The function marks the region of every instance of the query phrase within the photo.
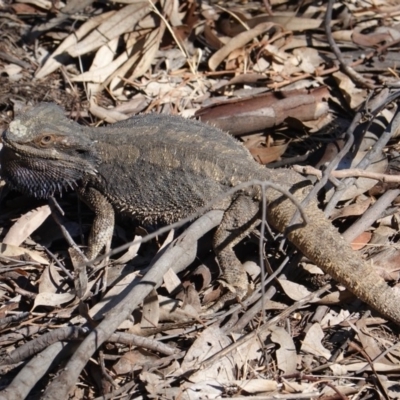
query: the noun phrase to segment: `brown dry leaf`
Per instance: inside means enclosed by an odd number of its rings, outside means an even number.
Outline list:
[[[268,71],[270,67],[270,63],[266,60],[263,58],[259,58],[255,63],[253,67],[253,70],[256,72],[261,73],[266,72]]]
[[[316,70],[319,66],[325,62],[323,58],[319,54],[318,50],[311,48],[307,47],[305,48],[300,48],[293,50],[293,55],[296,56],[298,62],[298,66],[300,70],[306,73],[314,74]]]
[[[110,12],[103,13],[97,16],[91,18],[85,23],[75,32],[67,37],[45,62],[42,67],[37,70],[35,74],[35,78],[38,79],[44,78],[53,72],[67,61],[69,57],[64,54],[66,49],[76,45],[77,42],[84,37],[87,33],[91,31],[101,24],[101,23],[114,15],[116,11],[108,11]]]
[[[335,40],[343,42],[352,42],[352,40],[353,30],[340,30],[332,32],[332,35]],[[318,47],[325,47],[322,43],[322,42],[318,44]]]
[[[252,379],[250,380],[237,380],[232,383],[242,390],[249,394],[269,392],[277,390],[278,386],[277,381],[273,380],[263,379]]]
[[[150,396],[146,396],[149,398],[158,398],[173,399],[178,398],[182,394],[180,388],[170,388],[170,381],[172,381],[172,377],[167,377],[157,373],[147,372],[149,371],[143,371],[139,376],[140,380],[145,383],[145,387]]]
[[[286,309],[287,309],[287,305],[283,303],[278,302],[270,300],[271,301],[266,302],[265,306],[264,307],[265,310],[278,310],[282,311]]]
[[[217,301],[223,294],[223,286],[224,282],[222,281],[221,280],[220,284],[214,287],[208,288],[203,294],[203,304],[208,305]]]
[[[196,276],[199,276],[201,280],[201,285],[198,290],[202,290],[210,286],[212,280],[212,276],[211,272],[209,268],[203,264],[202,263],[193,273],[193,275],[196,279]]]
[[[175,234],[175,229],[171,229],[168,233],[168,234],[164,241],[162,245],[159,249],[158,252],[159,252],[168,246],[169,244],[173,242]]]
[[[103,76],[97,76],[98,71],[110,65],[114,58],[115,53],[117,49],[119,41],[119,38],[115,38],[106,44],[102,46],[98,49],[91,65],[88,72],[92,74],[93,79],[90,79],[90,81],[97,82],[103,82],[114,70],[110,71]],[[97,94],[100,93],[103,88],[101,83],[89,83],[87,86],[87,91],[89,100]]]
[[[246,341],[244,343],[237,347],[237,351],[233,353],[234,361],[237,368],[241,369],[250,362],[254,361],[258,362],[261,356],[260,352],[263,348],[263,344],[266,340],[270,333],[270,331],[258,332],[258,340],[254,340]],[[232,338],[233,337],[234,341],[238,341],[242,336],[241,334],[231,333]]]
[[[167,272],[163,277],[164,285],[168,292],[169,293],[171,293],[177,289],[182,285],[181,281],[175,272],[170,268]]]
[[[281,144],[282,145],[265,146],[265,139],[257,140],[258,141],[249,140],[245,142],[246,147],[247,147],[255,160],[264,165],[275,161],[280,159],[280,158],[285,152],[287,148],[289,143]]]
[[[145,1],[127,5],[108,18],[80,42],[73,46],[68,47],[66,50],[72,57],[77,57],[88,53],[98,48],[115,38],[117,38],[124,33],[128,32],[148,14],[150,10],[149,3]]]
[[[343,147],[344,143],[343,139],[337,139],[329,142],[324,149],[324,151],[321,157],[315,165],[315,168],[319,169],[323,166],[329,164],[332,160],[339,152]],[[340,164],[338,168],[339,169],[340,168]]]
[[[393,220],[393,218],[392,214],[388,217],[385,217],[381,219],[379,219],[379,225],[373,232],[373,240],[375,244],[386,244],[389,240],[390,242],[390,238],[397,234],[397,229],[392,226],[398,223]],[[394,217],[398,220],[398,216],[396,214]]]
[[[340,324],[346,320],[350,317],[350,313],[348,310],[340,309],[339,313],[335,312],[332,308],[329,311],[320,322],[322,328],[334,327],[335,326]]]
[[[74,387],[72,391],[71,389],[70,398],[73,399],[84,399],[85,397],[85,388],[78,387]]]
[[[19,0],[20,3],[29,3],[39,8],[45,9],[46,10],[51,10],[49,9],[53,8],[53,3],[49,0]]]
[[[367,95],[367,90],[358,88],[356,84],[346,75],[339,71],[333,74],[333,76],[339,84],[339,87],[342,91],[344,97],[347,101],[350,108],[354,110],[358,107],[364,102]]]
[[[239,48],[243,46],[258,36],[264,33],[272,28],[275,25],[267,21],[267,23],[262,23],[252,29],[248,31],[243,32],[239,34],[235,37],[230,40],[210,58],[208,62],[209,68],[213,71],[227,58],[230,53]]]
[[[347,370],[346,366],[338,363],[334,363],[329,366],[329,368],[332,372],[335,375],[339,376],[343,376],[348,374],[348,370]]]
[[[380,356],[382,352],[381,345],[378,341],[371,329],[367,327],[365,317],[356,322],[355,326],[359,329],[356,330],[358,338],[361,344],[363,349],[367,354],[371,360],[375,360],[379,356]],[[393,363],[385,357],[380,357],[379,362],[384,364],[393,365]]]
[[[213,397],[218,394],[221,395],[223,388],[229,385],[235,385],[239,382],[231,378],[236,370],[240,371],[250,363],[259,362],[261,347],[270,332],[264,332],[260,334],[259,340],[248,341],[239,346],[236,350],[221,358],[208,368],[199,370],[188,377],[189,382],[183,384],[181,388],[185,389],[185,395],[192,399],[197,399],[204,398],[205,394]],[[212,326],[203,331],[189,350],[181,366],[185,372],[192,369],[198,369],[200,362],[228,345],[231,341],[218,327]],[[253,386],[245,380],[241,380],[244,390],[255,393],[261,390],[274,390],[277,384],[267,380],[263,382],[255,382]],[[232,334],[234,340],[239,340],[242,335],[236,334]],[[201,393],[201,398],[197,395]]]
[[[189,285],[185,287],[184,295],[182,298],[183,303],[182,305],[182,309],[188,314],[189,314],[195,318],[203,311],[199,294],[193,285]]]
[[[28,4],[25,4],[17,3],[15,4],[11,4],[10,6],[15,13],[17,15],[21,15],[26,14],[33,15],[37,14],[41,15],[45,15],[45,12],[35,7]]]
[[[372,201],[372,197],[358,196],[355,203],[346,206],[340,209],[335,209],[331,216],[331,221],[339,218],[344,218],[350,216],[359,216],[365,213],[365,212],[369,207]]]
[[[168,81],[168,79],[162,78],[156,81],[150,81],[143,89],[144,91],[149,97],[158,99],[158,104],[173,103],[177,103],[181,98],[189,97],[193,90],[187,85],[176,86],[176,83],[172,83]]]
[[[54,293],[44,292],[38,294],[35,299],[34,304],[31,311],[33,311],[36,307],[41,306],[54,307],[58,307],[75,299],[75,294],[69,293]]]
[[[10,229],[4,238],[2,243],[17,246],[21,245],[26,239],[28,237],[44,222],[51,213],[50,207],[47,204],[30,211],[19,218]]]
[[[147,96],[146,96],[142,93],[137,93],[137,94],[127,101],[118,105],[114,108],[114,110],[127,115],[134,115],[138,114],[146,108],[150,101]],[[124,97],[123,93],[121,97],[121,98]]]
[[[271,341],[281,346],[276,351],[277,365],[279,369],[285,374],[292,374],[296,372],[297,368],[297,357],[296,348],[293,339],[285,329],[281,327],[275,326],[270,328],[271,334]]]
[[[302,343],[301,350],[302,352],[314,355],[319,357],[323,357],[328,360],[331,356],[330,351],[323,346],[321,342],[324,338],[324,334],[322,329],[319,323],[314,323],[308,330],[304,339]]]
[[[185,383],[180,386],[181,391],[177,397],[181,397],[183,391],[184,398],[188,400],[216,399],[224,398],[222,397],[226,392],[225,385],[215,380],[206,381],[195,383]]]
[[[252,281],[256,281],[256,279],[260,276],[261,272],[261,270],[260,265],[253,261],[246,261],[243,263],[243,267],[249,276],[251,277]]]
[[[62,282],[62,278],[52,263],[46,267],[41,276],[38,289],[39,293],[47,292],[50,293],[56,293],[60,288]]]
[[[164,35],[165,27],[163,23],[162,26],[156,29],[149,34],[144,43],[143,48],[141,52],[142,57],[137,64],[132,74],[127,78],[132,81],[136,78],[141,76],[145,74],[154,60],[154,58],[159,48],[163,34]]]
[[[306,393],[310,394],[310,398],[313,391],[315,384],[314,383],[310,383],[302,382],[301,383],[292,381],[288,382],[287,380],[283,380],[283,382],[282,382],[285,393]]]
[[[137,77],[141,76],[146,72],[153,61],[155,55],[159,48],[165,29],[164,24],[161,27],[153,30],[138,42],[134,49],[137,50],[132,54],[131,54],[124,64],[115,71],[110,77],[107,82],[110,82],[110,90],[114,93],[118,94],[117,87],[124,81],[120,78],[124,76],[135,66],[133,74],[128,79],[132,81]]]
[[[400,277],[400,247],[392,245],[387,245],[383,250],[372,256],[372,261],[378,272],[385,280],[390,280],[398,281]]]
[[[327,385],[322,389],[322,393],[320,395],[321,398],[334,398],[339,392],[343,398],[355,398],[350,396],[360,392],[359,387],[355,384],[350,383],[346,385],[342,385],[338,384],[333,388]],[[345,376],[349,373],[346,366],[338,364],[333,364],[335,368],[330,368],[335,376]]]
[[[354,298],[353,294],[346,290],[341,289],[331,293],[321,298],[318,302],[318,304],[333,305],[342,304],[342,303],[353,299]]]
[[[377,29],[374,31],[367,34],[362,34],[358,29],[354,29],[352,33],[351,37],[354,43],[364,47],[373,47],[384,42],[390,42],[399,38],[399,32],[393,28],[387,27],[381,27],[385,29]]]
[[[215,326],[211,326],[201,332],[186,354],[182,362],[181,367],[184,371],[196,370],[201,362],[231,344],[231,339],[219,328]],[[227,355],[217,361],[209,367],[198,371],[189,376],[191,382],[195,383],[205,381],[214,380],[222,382],[232,381],[235,377],[232,367],[234,364],[232,355]]]
[[[190,306],[184,308],[186,309],[181,308],[182,301],[159,295],[158,297],[159,299],[160,311],[159,320],[162,321],[169,321],[182,322],[187,321],[191,319],[199,317],[199,312],[195,310],[195,308]]]
[[[89,110],[91,114],[95,116],[101,120],[103,120],[109,123],[115,123],[119,121],[122,121],[128,118],[128,116],[119,112],[114,109],[106,109],[97,105],[96,102],[96,98],[91,96]]]
[[[301,31],[319,28],[323,22],[323,19],[317,18],[296,17],[294,13],[291,17],[291,15],[280,15],[276,14],[273,16],[268,16],[268,20],[273,23],[277,25],[283,26],[286,30],[291,31]]]
[[[50,263],[49,262],[35,251],[15,246],[2,243],[0,243],[0,256],[9,257],[20,257],[24,255],[27,255],[34,261],[44,265],[48,265]]]
[[[293,300],[298,301],[311,294],[311,293],[305,286],[283,279],[278,279],[279,282],[286,295]]]
[[[204,36],[206,43],[211,49],[216,50],[220,49],[224,44],[211,28],[208,24],[205,24],[204,29]]]
[[[225,59],[225,68],[227,71],[236,70],[243,70],[247,59],[247,55],[246,51],[244,47],[242,47],[232,51]]]
[[[141,245],[141,243],[137,241],[140,239],[140,236],[135,236],[133,240],[133,242],[126,252],[120,257],[113,262],[114,265],[118,265],[125,264],[132,260],[132,259],[136,257]]]
[[[253,28],[262,23],[272,23],[278,26],[282,26],[288,31],[302,31],[311,29],[315,29],[321,26],[323,20],[319,18],[308,18],[304,16],[296,16],[296,13],[289,11],[282,13],[277,12],[273,15],[261,14],[253,18],[248,18],[242,13],[238,11],[234,11],[236,18],[224,19],[218,24],[223,33],[232,37],[243,32],[248,28],[244,27]],[[241,23],[236,19],[239,19],[242,23]]]
[[[370,242],[372,235],[372,233],[370,232],[363,232],[356,238],[352,241],[351,245],[352,249],[356,251],[362,249],[367,244]]]
[[[0,290],[0,299],[2,302],[0,306],[0,318],[3,318],[7,316],[8,312],[17,309],[20,305],[20,304],[22,297],[21,295],[18,295],[13,298],[5,298],[6,294],[6,292],[2,290]],[[1,340],[0,338],[0,342],[1,344]]]
[[[142,38],[143,34],[139,32],[132,32],[128,34],[128,38],[125,44],[125,51],[120,55],[109,63],[100,68],[96,69],[95,73],[88,71],[82,73],[78,75],[71,78],[72,81],[81,82],[91,82],[89,81],[100,83],[105,85],[106,79],[116,72],[118,68],[126,62],[130,57],[132,50],[137,42]]]
[[[272,58],[271,66],[271,70],[281,75],[286,78],[295,73],[301,72],[298,67],[297,58],[292,55],[291,53],[285,52],[282,48],[272,44],[269,44],[264,47],[264,51]]]
[[[129,374],[135,371],[142,369],[142,365],[157,361],[159,359],[155,355],[143,349],[138,348],[132,351],[126,353],[114,364],[112,368],[117,375]]]
[[[390,351],[388,352],[387,352],[386,356],[392,363],[397,364],[400,356],[400,351],[399,344],[396,345],[391,347]],[[388,342],[386,338],[384,337],[378,337],[377,339],[381,342],[382,346],[386,346]],[[377,320],[382,320],[375,323],[373,322],[371,323],[378,326],[384,323],[386,321],[383,319],[377,318]],[[369,321],[372,318],[368,318]]]
[[[113,94],[117,96],[123,96],[123,85],[125,81],[121,79],[130,69],[135,63],[137,63],[140,57],[140,52],[144,45],[147,36],[141,32],[132,32],[127,35],[126,44],[126,50],[119,56],[115,60],[114,59],[112,69],[116,71],[110,76],[105,84],[110,83],[110,88]],[[127,98],[121,97],[125,100]]]
[[[310,263],[304,263],[302,264],[304,269],[311,274],[316,275],[324,275],[324,274],[323,270],[318,267],[314,264]]]
[[[313,120],[301,121],[301,124],[308,129],[309,133],[312,134],[317,132],[329,126],[329,124],[333,123],[334,119],[334,118],[331,113],[327,113],[322,115],[316,119]]]

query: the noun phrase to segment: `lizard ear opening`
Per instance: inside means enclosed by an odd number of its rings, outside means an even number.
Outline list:
[[[76,149],[75,152],[80,155],[87,154],[88,152],[88,150],[82,149]]]

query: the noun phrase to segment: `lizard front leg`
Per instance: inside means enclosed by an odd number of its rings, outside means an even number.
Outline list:
[[[86,255],[89,260],[96,258],[105,245],[111,240],[114,228],[115,220],[115,216],[114,209],[105,196],[95,189],[90,187],[85,187],[78,190],[79,197],[94,211],[95,215],[88,242],[88,248],[86,252]]]
[[[226,302],[235,299],[242,299],[249,293],[249,287],[247,275],[241,263],[236,256],[233,248],[259,224],[260,220],[260,214],[259,201],[248,195],[240,194],[232,203],[228,209],[224,213],[223,219],[214,236],[213,244],[216,255],[223,273],[223,278],[227,283],[229,287],[229,292],[223,295],[208,311],[213,312],[217,311],[223,307]]]

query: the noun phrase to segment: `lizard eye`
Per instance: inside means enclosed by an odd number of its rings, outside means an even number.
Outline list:
[[[40,141],[40,145],[42,146],[46,146],[53,142],[53,136],[51,135],[45,135],[41,137]]]

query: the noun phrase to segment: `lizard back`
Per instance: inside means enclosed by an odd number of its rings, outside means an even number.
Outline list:
[[[136,219],[153,222],[158,221],[168,223],[193,213],[219,195],[238,184],[261,176],[265,177],[265,169],[257,165],[246,148],[226,133],[204,124],[179,117],[154,114],[137,116],[103,129],[88,129],[88,133],[92,140],[101,161],[97,167],[98,177],[88,176],[90,183],[105,195],[119,211],[124,211],[133,215]],[[230,202],[228,198],[225,205],[216,205],[224,209]]]

